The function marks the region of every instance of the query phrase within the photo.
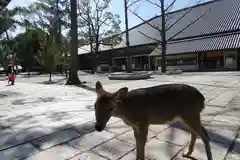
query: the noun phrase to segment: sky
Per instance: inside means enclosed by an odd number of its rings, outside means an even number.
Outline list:
[[[149,19],[153,17],[158,14],[160,12],[160,8],[156,7],[145,0],[139,0],[141,1],[137,3],[130,8],[130,9],[136,11],[144,20]],[[112,13],[120,15],[120,18],[122,22],[121,24],[121,28],[123,31],[125,27],[124,14],[124,1],[122,0],[112,0],[110,5],[109,7],[109,11],[113,12]],[[11,1],[8,6],[8,8],[12,8],[18,6],[25,6],[25,7],[37,1],[38,0],[11,0]],[[173,9],[179,9],[196,4],[198,0],[177,0]],[[128,16],[129,28],[130,28],[142,22],[139,18],[134,15],[129,11],[127,12],[129,13]],[[19,33],[24,31],[23,29],[19,28],[18,27],[14,34],[13,32],[11,35],[14,36]],[[173,1],[171,0],[165,0],[166,4],[169,4]],[[127,0],[130,2],[136,0]],[[153,1],[158,1],[159,3],[159,0],[150,0]],[[202,1],[206,1],[208,0],[204,0]]]

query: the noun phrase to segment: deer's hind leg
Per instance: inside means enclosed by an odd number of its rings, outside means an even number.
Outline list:
[[[205,146],[206,154],[207,154],[207,158],[208,160],[212,160],[212,155],[210,146],[209,139],[208,135],[204,127],[202,126],[200,118],[200,114],[199,113],[197,114],[191,114],[181,115],[181,117],[187,127],[190,129],[192,137],[191,140],[189,147],[189,151],[191,151],[187,153],[186,156],[190,156],[192,153],[196,139],[196,136],[199,136],[202,140]],[[195,137],[194,135],[195,133]]]

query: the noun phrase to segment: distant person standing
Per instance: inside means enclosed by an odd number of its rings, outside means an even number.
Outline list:
[[[11,65],[9,65],[8,68],[8,85],[11,81],[11,85],[14,85],[15,81],[14,67]]]

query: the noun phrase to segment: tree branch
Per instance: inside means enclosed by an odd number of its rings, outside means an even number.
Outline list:
[[[94,33],[95,35],[95,29],[91,18],[86,18],[82,15],[80,11],[81,11],[81,8],[79,3],[78,5],[78,9],[80,14],[79,15],[84,21],[88,22],[89,20],[90,22],[89,21],[90,24],[89,28],[91,26]],[[88,10],[86,13],[88,17],[90,17],[90,13],[88,13]],[[87,7],[89,7],[88,5]]]
[[[174,5],[176,1],[177,0],[173,0],[171,4],[165,9],[165,13],[171,10],[171,9]]]
[[[110,18],[108,17],[106,18],[102,21],[103,20],[99,20],[99,22],[101,22],[98,26],[99,28],[104,24],[108,26],[109,26],[109,24],[105,22]]]
[[[153,25],[147,21],[145,20],[140,16],[136,13],[129,9],[131,13],[132,13],[141,20],[145,23],[152,27],[153,28],[160,32],[161,32],[163,31],[159,28]]]
[[[210,7],[208,11],[207,11],[196,19],[190,23],[185,27],[171,37],[166,41],[171,41],[172,40],[178,35],[188,28],[189,27],[194,24],[200,19],[206,15],[211,9]]]
[[[129,8],[136,3],[142,0],[136,0],[131,3],[132,4],[127,5],[127,8]],[[128,0],[127,4],[129,2]]]
[[[160,8],[162,8],[160,7],[162,6],[157,3],[150,0],[145,0],[148,2]]]
[[[140,33],[144,36],[159,43],[161,44],[163,42],[155,38],[153,38],[145,34],[140,31],[138,32]]]
[[[168,30],[171,28],[183,18],[194,8],[192,7],[190,7],[186,13],[182,16],[175,22],[174,23],[174,24],[168,27]],[[198,0],[198,3],[197,1],[196,5],[200,4],[203,0]],[[175,19],[174,18],[176,15],[173,17],[171,17],[171,19]],[[167,23],[168,19],[167,16],[166,18],[167,18],[166,21]],[[168,11],[165,11],[166,15]],[[183,8],[187,8],[189,7],[185,7]],[[174,4],[173,3],[173,5],[174,5]]]

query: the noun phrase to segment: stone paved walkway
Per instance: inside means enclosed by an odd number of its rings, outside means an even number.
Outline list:
[[[105,131],[101,132],[95,132],[93,128],[94,122],[94,112],[92,106],[96,97],[95,93],[76,87],[57,85],[46,85],[30,83],[24,83],[23,79],[21,82],[17,82],[15,86],[6,86],[6,82],[0,82],[0,160],[18,160],[22,159],[33,160],[64,160],[68,159],[73,160],[135,160],[135,142],[131,128],[122,123],[122,121],[116,118],[111,119]],[[113,92],[124,85],[131,89],[175,82],[184,82],[196,87],[206,96],[206,107],[202,113],[202,121],[208,131],[211,141],[211,146],[214,160],[240,160],[240,136],[239,132],[240,122],[240,77],[236,74],[227,73],[223,74],[205,73],[207,74],[194,74],[174,76],[156,76],[152,79],[148,80],[132,81],[115,81],[110,83],[104,78],[105,88]],[[157,160],[182,159],[181,154],[185,149],[189,136],[178,124],[171,127],[167,125],[150,126],[147,145],[146,146],[146,160]],[[205,150],[202,142],[198,139],[193,156],[201,160],[206,160]],[[97,80],[96,75],[92,83],[93,85]]]

